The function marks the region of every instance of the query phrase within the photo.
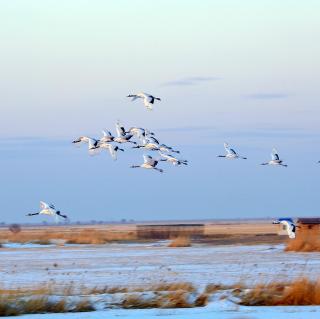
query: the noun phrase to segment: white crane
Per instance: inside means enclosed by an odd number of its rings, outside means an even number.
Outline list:
[[[41,215],[45,215],[55,217],[57,221],[60,216],[65,219],[69,218],[65,215],[61,214],[61,212],[55,208],[55,206],[51,204],[50,205],[42,201],[40,201],[40,211],[36,213],[30,213],[26,215],[28,216]]]
[[[142,148],[146,150],[153,151],[160,151],[160,147],[159,144],[154,141],[154,140],[158,141],[155,139],[146,138],[142,140],[142,144],[134,146],[133,148]]]
[[[174,165],[174,166],[178,166],[183,164],[184,165],[188,165],[188,161],[186,160],[184,160],[178,159],[171,155],[162,153],[163,152],[159,152],[159,153],[162,158],[160,161],[165,161],[170,163]]]
[[[132,165],[131,168],[140,168],[149,169],[153,169],[161,173],[163,173],[163,170],[156,167],[158,163],[158,161],[154,159],[149,155],[143,155],[144,161],[144,163],[140,165]]]
[[[126,132],[128,134],[132,134],[137,138],[140,140],[142,140],[148,136],[153,136],[154,134],[154,133],[147,130],[143,128],[136,127],[132,127]]]
[[[99,142],[102,143],[106,143],[111,142],[115,139],[114,138],[111,133],[110,131],[105,131],[103,130],[102,132],[103,136],[100,140]]]
[[[217,156],[221,158],[232,159],[248,159],[245,157],[239,156],[234,149],[230,148],[229,144],[228,143],[224,143],[224,147],[226,152],[226,155],[219,155]]]
[[[150,94],[145,93],[141,92],[136,94],[131,94],[126,97],[128,97],[132,98],[132,102],[133,101],[139,98],[143,99],[144,106],[149,110],[151,110],[153,109],[153,105],[155,101],[156,100],[161,101],[161,99]]]
[[[117,152],[120,151],[124,152],[124,149],[120,148],[109,143],[99,143],[98,149],[104,149],[108,150],[114,161],[115,160],[117,159]]]
[[[116,124],[117,137],[114,138],[113,141],[119,143],[129,143],[127,142],[134,144],[138,144],[135,142],[130,140],[133,136],[133,134],[127,134],[123,126],[118,122]]]
[[[160,151],[163,152],[171,153],[175,153],[179,154],[181,152],[176,150],[175,151],[172,147],[165,145],[167,144],[161,144],[160,146],[159,144]]]
[[[282,224],[285,229],[290,239],[294,239],[296,236],[296,228],[300,228],[299,227],[298,225],[297,227],[291,218],[281,218],[273,222],[273,224]]]
[[[81,143],[88,143],[88,148],[89,152],[96,149],[98,146],[99,140],[94,139],[86,136],[82,136],[80,137],[72,142],[72,143],[76,144]]]
[[[280,160],[277,150],[274,147],[271,154],[271,160],[268,162],[263,163],[260,165],[266,165],[281,166],[286,167],[289,165],[283,164],[283,160]]]

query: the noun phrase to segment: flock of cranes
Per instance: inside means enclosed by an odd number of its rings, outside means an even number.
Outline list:
[[[134,144],[132,148],[139,149],[146,151],[157,151],[159,155],[157,159],[149,155],[143,153],[143,163],[139,165],[132,165],[131,168],[142,168],[155,170],[161,173],[164,171],[156,166],[160,162],[167,162],[175,166],[187,165],[189,161],[176,158],[172,153],[176,153],[179,154],[180,152],[165,144],[161,144],[152,131],[139,127],[132,127],[127,130],[118,121],[116,124],[116,137],[109,131],[102,131],[102,137],[99,139],[93,138],[86,136],[81,136],[73,141],[72,144],[88,144],[88,151],[91,156],[105,150],[109,153],[113,160],[117,160],[117,153],[120,151],[124,153],[125,149],[119,146],[126,144]],[[56,209],[54,205],[40,201],[40,211],[35,213],[30,213],[26,215],[29,216],[42,215],[53,216],[58,222],[59,218],[67,219],[68,217]],[[141,93],[127,95],[133,100],[142,99],[143,103],[147,110],[151,111],[155,101],[161,101],[160,98],[146,93],[140,92]]]
[[[160,162],[166,162],[175,166],[188,165],[188,160],[178,159],[173,153],[179,154],[181,152],[176,150],[170,146],[160,143],[153,132],[141,127],[132,127],[127,130],[118,121],[116,124],[116,137],[109,131],[102,131],[102,137],[98,139],[85,136],[81,136],[72,142],[74,144],[88,144],[88,151],[91,156],[104,150],[108,152],[114,161],[117,159],[117,154],[119,151],[123,152],[126,150],[120,145],[133,144],[132,149],[141,149],[148,152],[158,152],[157,158],[148,154],[143,154],[143,163],[138,165],[132,165],[131,168],[141,168],[154,170],[163,173],[163,169],[157,167]],[[53,216],[57,220],[60,218],[67,219],[68,217],[56,209],[54,205],[50,205],[42,201],[40,203],[40,211],[36,213],[30,213],[26,216],[43,215]],[[141,92],[136,94],[130,94],[126,97],[132,98],[132,102],[141,98],[147,110],[152,111],[155,101],[161,101],[161,99],[150,94]],[[230,147],[228,143],[224,143],[225,155],[218,155],[219,158],[232,159],[241,159],[245,160],[248,158],[238,154],[234,149]],[[281,224],[285,225],[290,238],[295,238],[295,232],[297,227],[291,219],[280,219],[272,223],[277,224]],[[280,158],[276,149],[274,148],[271,154],[271,160],[260,165],[280,166],[287,167]]]
[[[82,136],[72,142],[73,144],[84,143],[88,144],[88,151],[90,155],[96,154],[103,150],[108,150],[113,160],[117,160],[117,152],[120,151],[124,152],[125,150],[116,144],[133,144],[132,149],[140,149],[151,152],[158,151],[158,156],[157,158],[150,155],[143,154],[143,158],[144,162],[140,165],[132,165],[131,168],[137,168],[152,169],[162,173],[164,169],[160,169],[156,166],[161,162],[167,162],[175,166],[188,165],[188,160],[179,159],[172,155],[172,153],[180,154],[180,151],[176,150],[172,147],[159,142],[154,133],[146,129],[139,127],[131,127],[130,129],[126,130],[124,126],[118,121],[116,124],[116,130],[117,136],[113,136],[110,131],[102,131],[103,135],[100,139],[97,139],[86,136]]]

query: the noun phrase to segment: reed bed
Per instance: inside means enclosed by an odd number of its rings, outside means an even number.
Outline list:
[[[180,236],[175,238],[168,244],[168,247],[176,248],[181,247],[191,247],[191,241],[189,237],[184,236]]]
[[[144,286],[128,287],[114,287],[92,288],[68,286],[64,287],[58,287],[51,285],[29,289],[0,289],[0,316],[15,316],[23,314],[76,312],[89,311],[95,311],[94,300],[104,300],[104,295],[114,294],[112,303],[104,304],[105,307],[115,307],[127,309],[164,308],[184,308],[203,307],[207,305],[212,295],[217,294],[219,299],[229,299],[243,306],[299,306],[320,305],[320,279],[313,281],[303,277],[286,283],[274,281],[267,284],[259,284],[250,288],[240,285],[233,285],[229,286],[212,284],[207,285],[202,292],[198,292],[196,288],[188,282],[162,283]]]
[[[309,229],[304,227],[298,230],[296,238],[287,242],[286,251],[303,252],[320,252],[320,233],[318,229]]]
[[[0,243],[6,242],[25,243],[33,243],[47,245],[55,241],[59,241],[61,245],[65,244],[105,244],[109,242],[122,241],[131,241],[136,240],[137,236],[135,231],[109,231],[106,229],[84,228],[78,228],[72,229],[67,228],[53,229],[46,228],[42,229],[40,228],[36,230],[23,229],[19,232],[15,233],[8,230],[2,230],[0,233]]]
[[[248,291],[240,296],[241,300],[240,304],[248,306],[299,306],[320,305],[320,280],[313,281],[306,278],[299,278],[291,282],[286,283],[272,282],[266,285],[258,285]]]

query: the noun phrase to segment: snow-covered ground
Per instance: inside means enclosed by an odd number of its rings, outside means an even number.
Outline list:
[[[249,284],[269,280],[282,280],[303,275],[318,277],[320,273],[320,253],[285,253],[282,246],[259,245],[255,246],[195,246],[187,248],[169,248],[163,243],[131,245],[122,244],[63,246],[20,246],[0,249],[0,280],[2,287],[26,287],[49,282],[64,285],[71,282],[76,283],[90,287],[97,286],[141,285],[159,283],[164,281],[173,282],[192,282],[199,288],[211,283],[233,284],[234,283],[245,282]]]
[[[122,309],[103,311],[99,311],[88,313],[51,314],[27,315],[20,317],[24,319],[39,319],[43,318],[48,319],[115,319],[121,318],[136,319],[160,319],[164,318],[175,319],[247,319],[320,319],[320,307],[240,307],[237,309],[229,309],[219,305],[209,305],[204,308],[178,309],[158,309],[136,310],[120,310]]]
[[[2,288],[27,288],[50,282],[62,286],[68,285],[92,287],[116,287],[121,286],[128,287],[150,285],[165,282],[191,282],[200,291],[208,284],[233,284],[241,282],[249,285],[272,280],[282,281],[286,279],[298,277],[302,275],[312,278],[320,277],[320,253],[285,253],[283,245],[231,246],[209,246],[197,245],[187,248],[167,248],[167,241],[150,244],[123,244],[58,246],[54,245],[47,246],[39,245],[10,245],[0,249],[0,280]],[[205,308],[176,309],[125,310],[121,309],[98,311],[92,313],[31,315],[22,316],[29,319],[46,318],[50,319],[71,318],[87,319],[106,318],[162,318],[181,319],[192,318],[207,319],[211,318],[232,319],[320,319],[320,307],[241,307],[227,300],[210,302]]]

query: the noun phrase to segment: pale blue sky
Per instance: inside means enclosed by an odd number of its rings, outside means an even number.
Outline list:
[[[50,1],[42,0],[1,0],[0,5],[0,96],[1,122],[0,131],[1,209],[0,221],[28,221],[24,214],[37,208],[39,200],[52,201],[75,220],[97,219],[101,220],[138,219],[256,217],[287,215],[318,215],[317,203],[320,151],[318,147],[320,135],[319,87],[320,73],[320,6],[318,1],[273,0],[195,1],[172,1],[122,0],[117,1],[79,0]],[[190,166],[176,169],[162,165],[168,172],[162,175],[147,171],[130,170],[128,166],[141,160],[139,151],[128,151],[114,164],[107,156],[87,157],[86,150],[73,148],[69,141],[83,133],[98,137],[103,128],[113,129],[118,118],[127,126],[136,125],[152,129],[163,142],[175,145],[182,151],[182,156],[190,160]],[[130,103],[125,95],[141,90],[153,93],[163,98],[153,112],[148,112],[138,103]],[[250,159],[245,162],[227,162],[216,158],[222,151],[225,140]],[[268,158],[274,145],[289,164],[288,170],[257,166]]]

